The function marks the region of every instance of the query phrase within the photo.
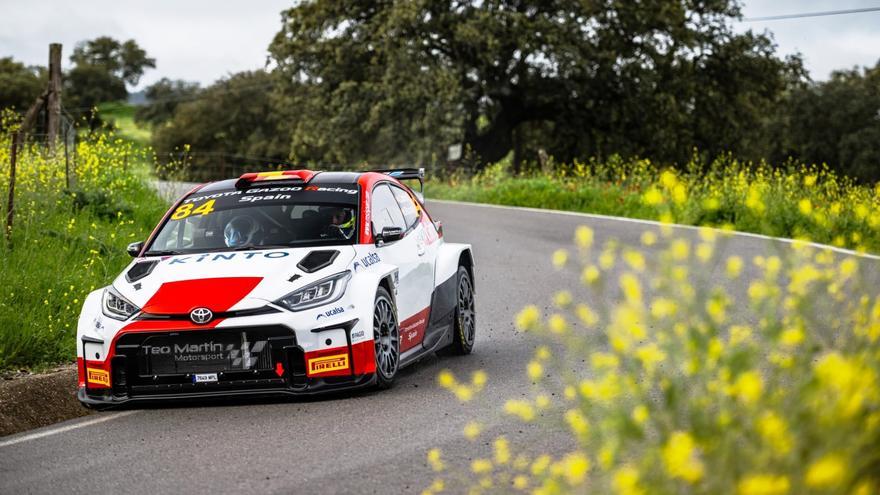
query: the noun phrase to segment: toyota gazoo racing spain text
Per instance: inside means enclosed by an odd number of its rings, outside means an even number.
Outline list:
[[[424,169],[401,169],[358,173],[295,171],[256,173],[199,186],[176,202],[147,240],[127,247],[134,261],[108,286],[87,295],[77,328],[78,398],[90,408],[147,400],[236,395],[308,394],[370,386],[391,387],[399,370],[427,353],[446,348],[463,355],[472,351],[475,334],[473,254],[469,245],[444,242],[442,229],[426,211],[421,194],[402,183],[407,180],[423,181]]]

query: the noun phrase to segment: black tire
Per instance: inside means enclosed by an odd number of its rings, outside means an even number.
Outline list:
[[[392,387],[396,377],[400,360],[399,345],[400,337],[396,311],[393,300],[387,290],[382,286],[377,291],[374,307],[373,323],[374,345],[376,364],[376,386],[380,389],[386,389]]]
[[[450,350],[453,354],[464,355],[471,353],[474,345],[476,328],[475,311],[474,286],[469,272],[464,266],[460,266],[457,273],[456,294],[456,301],[454,321],[454,338]]]

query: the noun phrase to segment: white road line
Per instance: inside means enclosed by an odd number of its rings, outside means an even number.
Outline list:
[[[578,212],[514,206],[435,199],[429,197],[425,201],[449,204],[501,209],[524,211],[546,214],[554,214],[615,221],[660,227],[667,226],[680,229],[697,230],[705,227],[677,224],[667,224],[657,221]],[[737,231],[730,231],[709,227],[720,234],[731,234],[736,236],[775,241],[791,244],[804,242],[791,239]],[[851,250],[814,242],[805,242],[806,245],[820,249],[827,249],[838,253],[875,260],[880,260],[880,255],[861,253]]]
[[[25,435],[5,441],[0,441],[0,448],[9,446],[65,432],[119,418],[139,412],[139,410],[131,410],[115,413],[104,413],[93,419],[79,422],[61,427],[45,430],[35,433]]]

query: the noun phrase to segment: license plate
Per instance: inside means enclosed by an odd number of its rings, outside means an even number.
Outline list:
[[[205,383],[216,382],[218,381],[218,377],[217,373],[209,373],[205,374],[193,374],[193,383]]]

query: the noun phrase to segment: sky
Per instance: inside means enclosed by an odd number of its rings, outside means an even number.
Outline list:
[[[280,29],[280,12],[293,4],[293,0],[152,0],[146,3],[115,0],[0,0],[0,56],[11,56],[30,65],[46,65],[49,42],[62,42],[65,64],[76,42],[105,34],[120,40],[135,39],[157,62],[157,67],[145,74],[138,87],[142,88],[163,77],[196,81],[205,85],[234,72],[265,67],[269,42]],[[880,12],[772,21],[738,23],[735,29],[773,32],[780,54],[801,53],[813,80],[826,80],[832,70],[874,65],[880,58]],[[880,0],[744,0],[744,17],[752,17],[880,6]]]

